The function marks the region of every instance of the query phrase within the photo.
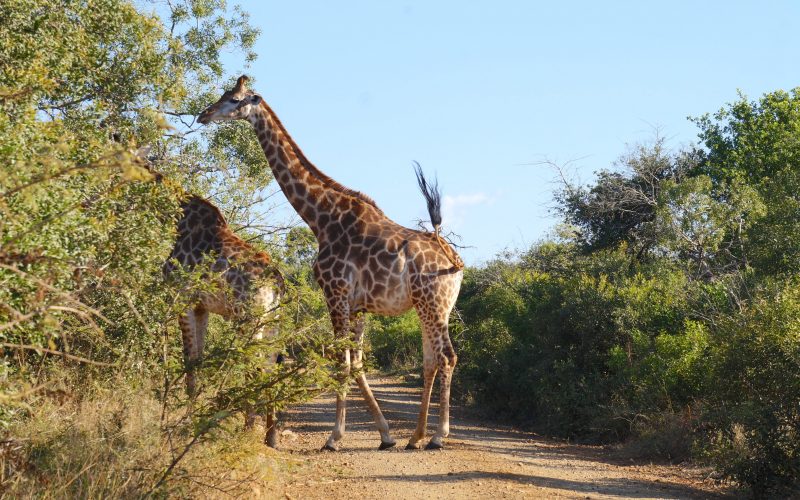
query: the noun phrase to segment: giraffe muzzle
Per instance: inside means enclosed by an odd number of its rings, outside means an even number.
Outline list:
[[[198,116],[197,120],[200,124],[205,125],[207,125],[210,121],[211,114],[209,110],[210,109],[204,109]]]

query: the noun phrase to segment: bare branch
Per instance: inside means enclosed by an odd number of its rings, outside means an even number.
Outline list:
[[[67,359],[97,366],[110,367],[114,367],[118,365],[115,363],[111,363],[101,362],[55,350],[50,349],[39,346],[27,344],[16,344],[5,342],[0,342],[0,347],[4,348],[36,351],[38,353],[45,353],[60,356]]]

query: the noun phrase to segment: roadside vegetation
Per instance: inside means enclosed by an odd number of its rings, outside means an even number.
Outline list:
[[[800,474],[800,254],[799,154],[800,91],[775,91],[754,102],[743,97],[714,114],[696,118],[701,143],[694,149],[670,151],[662,139],[631,148],[612,169],[600,171],[592,184],[578,187],[566,181],[556,199],[564,221],[557,237],[468,271],[458,305],[463,320],[457,346],[461,362],[456,379],[461,396],[476,404],[525,422],[550,434],[594,442],[626,442],[629,453],[678,461],[693,459],[708,462],[758,496],[798,494]]]
[[[467,269],[453,326],[459,363],[453,386],[463,399],[486,412],[518,421],[547,434],[596,443],[624,443],[628,454],[679,462],[692,459],[710,464],[757,496],[792,496],[800,493],[800,295],[798,272],[800,264],[800,167],[800,90],[772,92],[753,102],[744,96],[716,113],[696,118],[700,142],[696,148],[670,151],[662,138],[634,147],[587,186],[573,185],[565,176],[556,200],[563,222],[555,236],[520,252],[503,255],[480,267]],[[389,320],[380,327],[378,358],[382,363],[406,360],[380,354],[404,352],[412,342],[410,333]]]
[[[292,238],[263,212],[265,189],[272,179],[260,148],[249,132],[235,125],[198,131],[192,119],[217,93],[223,71],[220,52],[237,52],[243,62],[252,60],[257,31],[249,25],[246,14],[219,1],[146,2],[13,0],[0,4],[0,345],[0,492],[11,497],[107,498],[247,492],[268,487],[281,465],[264,455],[263,433],[242,433],[243,410],[290,405],[332,385],[323,352],[331,340],[319,293],[310,287],[308,239]],[[282,336],[257,343],[235,324],[212,319],[197,401],[189,403],[182,382],[183,367],[177,319],[193,292],[211,286],[201,270],[166,283],[160,271],[174,241],[180,201],[188,192],[211,198],[242,237],[272,253],[290,288],[279,318]],[[264,352],[284,352],[292,362],[262,371]],[[152,169],[164,174],[164,182],[153,182]]]

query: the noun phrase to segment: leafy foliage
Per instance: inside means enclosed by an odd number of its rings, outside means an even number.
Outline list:
[[[135,3],[126,0],[58,1],[13,0],[0,4],[0,347],[0,425],[16,459],[3,462],[3,487],[13,484],[17,492],[75,496],[126,496],[179,491],[190,481],[192,457],[197,449],[208,450],[233,427],[231,416],[295,402],[334,384],[322,353],[330,344],[327,325],[318,319],[319,294],[307,281],[295,280],[280,320],[281,336],[256,342],[247,326],[213,321],[201,374],[203,389],[193,406],[183,393],[181,352],[175,320],[195,290],[210,286],[202,270],[187,274],[179,285],[165,283],[160,270],[171,249],[180,200],[189,192],[211,197],[237,229],[259,247],[283,245],[282,235],[259,208],[272,175],[253,135],[237,125],[198,130],[192,118],[216,95],[223,72],[220,52],[236,51],[245,65],[255,57],[252,48],[258,32],[249,25],[247,14],[218,0]],[[47,418],[55,397],[68,406],[117,405],[108,389],[122,386],[131,398],[142,398],[159,411],[146,413],[138,428],[157,432],[146,443],[121,440],[109,449],[89,446],[69,454],[76,441],[95,442],[116,416],[85,417],[85,429],[71,429]],[[290,352],[292,363],[264,367],[268,352]],[[64,479],[62,491],[48,490],[47,474]],[[44,427],[63,433],[44,440],[31,438]],[[136,419],[133,413],[120,408],[120,427]],[[161,171],[167,181],[153,183],[151,170]],[[134,464],[111,459],[116,454],[130,454]],[[147,463],[140,473],[111,477]],[[288,264],[287,275],[303,273]]]
[[[394,317],[379,316],[371,317],[366,327],[369,334],[369,354],[368,359],[375,362],[378,366],[385,370],[409,370],[421,367],[422,355],[422,337],[420,325],[415,311],[411,310],[402,315]]]
[[[756,103],[741,99],[714,115],[696,119],[705,149],[668,154],[661,139],[624,157],[622,170],[600,172],[595,184],[583,189],[568,185],[560,192],[561,212],[577,231],[559,242],[542,242],[520,256],[507,256],[467,273],[459,304],[465,327],[459,339],[460,375],[454,379],[461,396],[550,433],[590,440],[633,440],[628,448],[682,461],[692,454],[716,464],[727,476],[749,487],[756,496],[795,495],[800,491],[800,464],[798,451],[800,351],[796,329],[800,317],[796,289],[798,227],[796,149],[800,120],[799,91],[769,93]]]
[[[772,274],[797,273],[800,254],[800,244],[797,237],[800,221],[800,206],[796,194],[800,185],[797,161],[800,145],[798,141],[798,125],[800,121],[800,90],[795,89],[790,92],[778,91],[765,95],[759,102],[749,102],[744,97],[713,115],[705,115],[695,120],[701,130],[700,137],[707,149],[704,160],[698,169],[712,179],[715,189],[714,193],[723,202],[727,200],[732,187],[746,185],[756,192],[768,209],[753,220],[746,234],[751,243],[747,248],[749,261],[761,272]]]
[[[617,165],[622,171],[600,170],[596,184],[590,187],[580,187],[565,183],[565,188],[556,194],[560,204],[559,210],[568,222],[575,225],[579,231],[579,238],[589,250],[612,248],[624,242],[641,254],[648,251],[658,241],[653,224],[663,183],[667,180],[680,181],[697,160],[695,151],[672,157],[666,149],[664,138],[658,136],[652,145],[638,145],[628,154],[620,158]]]

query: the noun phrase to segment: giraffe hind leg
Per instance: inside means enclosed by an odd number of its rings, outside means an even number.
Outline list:
[[[416,308],[423,330],[423,345],[425,386],[423,392],[417,428],[409,443],[409,447],[416,448],[418,441],[424,439],[432,387],[438,371],[440,379],[439,415],[437,429],[425,449],[442,449],[443,439],[449,435],[449,410],[450,384],[457,357],[449,337],[448,327],[450,314],[456,300],[460,283],[460,275],[452,277],[419,282],[420,292],[417,297]]]
[[[437,430],[425,449],[443,449],[443,439],[449,435],[449,412],[450,388],[453,371],[457,361],[457,357],[455,353],[445,325],[442,340],[442,351],[438,354],[437,358],[440,380],[439,415],[439,420]]]
[[[425,359],[423,368],[424,384],[421,399],[420,409],[416,428],[405,449],[414,450],[419,449],[419,442],[425,438],[428,418],[430,401],[433,385],[438,368],[433,359]]]
[[[351,318],[350,322],[353,328],[356,343],[358,347],[354,354],[352,362],[352,368],[357,372],[356,377],[356,381],[359,387],[361,393],[372,415],[378,430],[381,436],[381,443],[378,450],[383,450],[391,448],[396,445],[396,441],[391,437],[388,424],[369,385],[365,374],[363,371],[363,349],[364,317],[360,315],[354,318]]]

